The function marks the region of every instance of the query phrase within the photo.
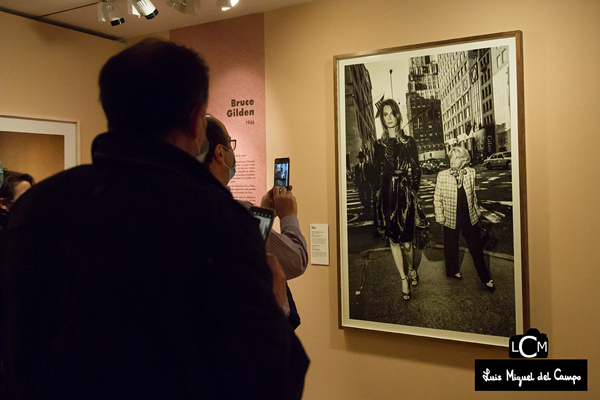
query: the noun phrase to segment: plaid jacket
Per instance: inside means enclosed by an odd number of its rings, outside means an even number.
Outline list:
[[[450,174],[450,169],[442,171],[438,173],[434,197],[435,218],[437,222],[452,229],[456,229],[457,213],[457,192],[458,190],[456,178]],[[470,221],[474,225],[478,221],[480,216],[478,200],[475,190],[475,169],[466,166],[466,174],[463,179],[463,186],[466,193],[469,210]]]

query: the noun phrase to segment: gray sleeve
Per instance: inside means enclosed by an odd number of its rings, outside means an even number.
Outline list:
[[[280,220],[281,233],[272,231],[267,242],[267,252],[271,253],[277,256],[288,280],[298,277],[304,273],[308,264],[308,260],[307,243],[299,228],[299,222],[296,216],[287,216]]]

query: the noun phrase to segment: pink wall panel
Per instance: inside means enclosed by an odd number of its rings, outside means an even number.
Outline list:
[[[210,69],[210,85],[208,113],[223,121],[232,139],[237,139],[236,157],[237,161],[236,174],[229,185],[235,198],[259,204],[262,196],[267,191],[266,168],[265,73],[264,32],[264,23],[263,14],[262,13],[174,30],[170,32],[170,39],[195,50],[202,55]]]

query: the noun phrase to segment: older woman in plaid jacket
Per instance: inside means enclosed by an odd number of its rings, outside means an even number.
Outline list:
[[[450,150],[449,155],[451,169],[441,171],[438,175],[434,195],[434,202],[436,221],[444,226],[444,249],[446,272],[446,276],[462,279],[458,262],[459,239],[461,231],[465,240],[480,279],[487,289],[492,291],[495,289],[490,271],[485,262],[481,237],[478,223],[480,216],[478,201],[475,189],[475,170],[467,165],[470,163],[470,156],[466,149],[459,146]]]

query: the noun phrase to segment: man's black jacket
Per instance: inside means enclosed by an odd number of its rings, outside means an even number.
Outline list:
[[[231,398],[281,399],[300,398],[308,362],[302,347],[276,303],[272,291],[272,277],[266,261],[264,245],[256,221],[200,163],[181,150],[166,143],[118,133],[98,135],[92,146],[93,163],[68,170],[37,184],[12,207],[4,239],[3,291],[5,295],[9,393],[18,398]]]

